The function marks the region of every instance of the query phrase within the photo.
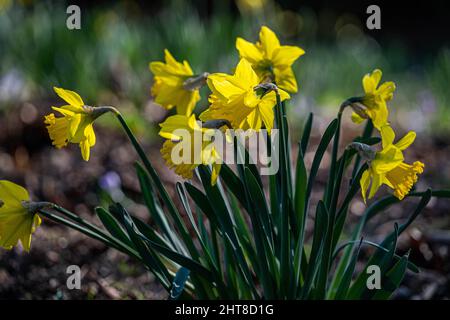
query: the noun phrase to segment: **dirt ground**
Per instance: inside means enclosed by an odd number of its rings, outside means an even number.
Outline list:
[[[20,112],[3,113],[0,117],[0,177],[26,186],[33,198],[57,203],[98,224],[92,210],[102,201],[96,196],[110,184],[118,183],[121,187],[114,190],[120,199],[125,193],[132,203],[133,214],[148,220],[148,215],[139,196],[139,188],[132,164],[138,159],[121,131],[97,126],[97,145],[93,148],[91,160],[87,163],[82,161],[77,145],[57,151],[52,147],[42,121],[45,109],[28,103],[17,107]],[[33,237],[31,253],[24,253],[20,247],[9,251],[0,249],[0,299],[163,299],[167,296],[162,287],[155,283],[153,276],[132,259],[78,233],[45,220]],[[411,247],[411,260],[421,268],[420,275],[408,274],[394,297],[398,299],[448,299],[450,295],[450,261],[449,257],[450,239],[450,201],[433,199],[423,213],[401,238],[399,248],[404,251]],[[450,146],[444,137],[419,137],[407,157],[426,163],[426,169],[418,184],[417,190],[423,190],[428,186],[444,189],[450,180]],[[394,221],[404,218],[412,211],[417,200],[406,200],[401,206],[397,205],[375,218],[368,226],[364,236],[368,240],[379,241],[381,236],[392,230]],[[144,145],[151,159],[166,185],[173,186],[177,177],[165,168],[159,153],[159,140],[155,139],[150,145]],[[82,271],[82,284],[80,290],[69,290],[66,285],[67,275],[66,270],[69,265],[79,265]],[[366,206],[361,200],[355,200],[351,206],[349,216],[350,226],[357,220]],[[320,197],[327,168],[320,170],[313,198]],[[315,127],[309,151],[306,155],[307,166],[312,159],[319,130]],[[343,135],[344,141],[356,133],[344,126]]]

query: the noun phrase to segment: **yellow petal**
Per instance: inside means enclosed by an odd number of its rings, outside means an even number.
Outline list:
[[[96,143],[96,136],[94,131],[93,126],[94,125],[90,124],[86,126],[84,130],[84,134],[88,142],[91,147],[95,145]]]
[[[272,30],[265,26],[262,26],[259,35],[259,43],[261,47],[265,53],[265,58],[271,60],[272,60],[273,56],[274,50],[280,46],[279,40],[275,34]]]
[[[377,105],[378,109],[367,109],[366,111],[367,113],[371,118],[373,122],[374,127],[378,129],[379,130],[388,123],[388,118],[389,114],[386,103],[383,99],[382,101],[381,100]]]
[[[259,81],[257,74],[256,74],[251,65],[245,58],[241,59],[236,67],[234,78],[238,79],[240,84],[241,83],[242,83],[242,87],[246,88],[247,87],[252,87],[257,85]]]
[[[375,86],[375,88],[377,87],[382,77],[382,71],[379,69],[375,69],[370,76]]]
[[[389,146],[376,154],[375,159],[371,163],[371,167],[375,174],[380,174],[385,173],[393,169],[401,163],[404,159],[403,155],[401,150],[390,144]]]
[[[61,88],[55,87],[53,88],[59,97],[60,97],[64,100],[69,104],[76,107],[81,107],[85,104],[84,103],[82,99],[76,92],[68,90]]]
[[[296,79],[293,71],[291,67],[283,68],[279,68],[275,67],[273,70],[275,76],[275,80],[278,87],[282,89],[292,93],[296,93],[298,91],[298,87]]]
[[[388,101],[392,99],[393,98],[393,94],[396,88],[395,83],[393,82],[385,82],[378,88],[378,92],[381,97],[386,101]]]
[[[217,180],[220,173],[221,168],[221,164],[219,163],[214,163],[212,166],[211,184],[213,187],[217,182]]]
[[[187,131],[187,133],[192,132],[194,129],[193,124],[193,120],[195,123],[195,116],[188,117],[184,115],[175,115],[167,118],[164,122],[160,124],[161,129],[159,135],[167,139],[174,140],[180,140],[183,136],[174,134],[174,131],[183,129]]]
[[[265,127],[269,134],[271,133],[271,129],[273,128],[274,120],[274,109],[273,111],[274,105],[272,99],[263,99],[261,102],[258,106],[260,116],[265,126]]]
[[[410,131],[401,139],[394,145],[401,150],[404,150],[410,146],[414,141],[416,137],[416,133],[414,131]]]
[[[238,37],[236,40],[236,47],[238,51],[241,58],[245,58],[250,62],[253,64],[257,64],[259,61],[263,60],[263,56],[261,52],[256,45],[242,38]]]
[[[88,139],[83,139],[79,144],[82,156],[82,158],[86,161],[88,161],[90,157],[90,145]]]
[[[198,90],[193,90],[195,91],[186,91],[182,97],[181,98],[177,105],[177,114],[179,114],[189,116],[191,115],[194,109],[196,104],[201,98]]]
[[[381,186],[382,184],[382,176],[377,174],[374,174],[372,178],[372,183],[369,196],[369,199],[371,199],[375,194]]]

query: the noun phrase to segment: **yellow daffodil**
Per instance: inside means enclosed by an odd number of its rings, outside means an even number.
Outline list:
[[[199,88],[204,84],[206,77],[205,73],[199,76],[195,76],[188,62],[184,60],[182,64],[175,59],[166,48],[165,53],[165,62],[150,62],[150,69],[154,76],[154,83],[151,90],[156,103],[167,109],[171,109],[176,106],[178,114],[189,116],[192,112],[196,104],[200,99]]]
[[[369,168],[363,174],[360,181],[361,189],[364,200],[366,202],[366,195],[371,183],[369,199],[373,197],[382,184],[385,184],[394,190],[394,195],[401,200],[408,194],[412,187],[417,181],[417,175],[422,173],[425,165],[419,161],[414,162],[412,165],[405,163],[402,151],[412,144],[416,136],[415,132],[410,132],[396,143],[394,143],[395,135],[393,129],[388,125],[381,127],[382,145],[382,150],[376,153],[374,157],[369,163]]]
[[[57,148],[65,147],[69,142],[79,144],[84,161],[88,161],[90,156],[90,148],[96,144],[96,137],[93,128],[93,122],[99,115],[107,111],[112,111],[101,108],[95,108],[85,105],[82,99],[77,93],[72,91],[54,87],[55,93],[69,104],[61,107],[52,107],[52,109],[60,113],[63,117],[57,117],[52,113],[46,116],[44,121],[47,127],[53,145]]]
[[[246,59],[241,59],[236,68],[235,73],[231,75],[220,73],[208,75],[207,83],[212,92],[209,98],[211,104],[209,108],[200,115],[200,119],[204,121],[218,119],[224,119],[229,121],[234,129],[241,129],[245,130],[252,129],[258,131],[264,125],[269,133],[273,126],[274,120],[274,113],[273,109],[276,104],[276,94],[273,90],[262,92],[254,89],[259,85],[259,78]],[[289,94],[282,90],[278,89],[281,101],[290,98]]]
[[[393,94],[396,88],[394,82],[385,82],[379,86],[382,75],[381,70],[377,69],[370,74],[366,74],[363,78],[362,82],[365,94],[360,100],[359,103],[352,104],[354,111],[352,115],[352,120],[356,123],[362,123],[365,119],[370,118],[377,129],[379,129],[388,123],[388,113],[387,102],[393,98]]]
[[[212,166],[212,171],[211,184],[215,185],[220,172],[222,160],[213,143],[204,140],[204,135],[213,135],[213,129],[202,128],[198,121],[196,120],[195,115],[188,116],[182,115],[175,115],[167,118],[164,122],[160,124],[161,129],[159,135],[167,139],[162,146],[161,153],[169,168],[173,168],[176,173],[186,179],[191,179],[195,168],[201,164]],[[173,157],[178,157],[177,162]]]
[[[236,47],[239,52],[240,57],[248,60],[262,81],[273,82],[280,88],[295,94],[298,90],[297,82],[291,66],[299,57],[305,53],[304,50],[296,46],[281,45],[275,33],[266,26],[262,26],[259,35],[259,41],[255,44],[238,37],[236,41]]]
[[[25,251],[30,251],[31,237],[35,230],[41,223],[41,219],[30,207],[30,198],[28,192],[21,186],[5,180],[0,180],[0,246],[6,249],[10,249],[17,245],[19,239]]]

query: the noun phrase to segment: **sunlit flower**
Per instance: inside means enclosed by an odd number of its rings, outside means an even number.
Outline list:
[[[212,166],[211,184],[215,185],[220,172],[222,160],[213,143],[204,137],[208,135],[213,135],[214,130],[205,128],[196,120],[195,115],[188,116],[182,115],[175,115],[167,118],[164,122],[160,124],[161,129],[159,135],[167,139],[164,143],[161,152],[162,156],[165,160],[168,167],[172,169],[179,175],[186,179],[192,179],[194,169],[201,164]]]
[[[30,209],[29,203],[30,198],[28,192],[21,186],[5,180],[0,180],[0,246],[6,249],[10,249],[17,245],[19,239],[25,251],[30,251],[31,237],[35,230],[41,223],[40,217]]]
[[[269,133],[273,126],[274,120],[274,111],[273,109],[276,104],[276,94],[274,90],[255,90],[259,83],[259,78],[246,59],[241,59],[236,68],[235,73],[231,75],[220,73],[208,75],[207,83],[212,92],[209,98],[210,106],[207,110],[200,115],[200,119],[204,121],[218,119],[225,119],[229,121],[234,129],[241,129],[245,130],[252,129],[258,131],[264,125]],[[282,90],[278,89],[281,101],[290,98],[289,94]]]
[[[185,115],[189,116],[192,112],[196,104],[200,99],[199,89],[205,82],[206,75],[195,76],[188,62],[184,60],[182,64],[175,59],[166,48],[165,53],[165,62],[150,62],[150,69],[154,76],[154,83],[151,90],[156,103],[167,109],[172,109],[175,105],[177,109],[177,114]]]
[[[90,148],[96,144],[96,137],[93,128],[93,122],[100,114],[106,111],[85,105],[82,99],[77,93],[72,91],[54,87],[55,92],[64,100],[69,104],[61,107],[52,107],[52,109],[60,113],[63,117],[57,117],[52,113],[46,116],[44,121],[47,127],[53,145],[57,148],[65,147],[69,143],[79,144],[84,161],[88,161],[90,156]]]
[[[360,181],[362,194],[365,202],[367,192],[370,187],[369,199],[373,197],[382,184],[385,184],[394,190],[394,195],[401,200],[406,196],[417,181],[417,175],[423,173],[424,165],[421,161],[416,161],[412,164],[405,163],[402,151],[412,144],[416,136],[415,132],[410,132],[394,144],[395,134],[390,126],[386,125],[381,128],[382,144],[382,150],[376,153],[374,158],[369,163],[369,168],[363,174]]]
[[[387,102],[393,98],[393,94],[396,88],[394,82],[385,82],[379,85],[382,75],[381,70],[377,69],[370,74],[366,74],[363,78],[362,82],[365,93],[361,100],[361,104],[357,103],[352,105],[354,111],[352,115],[352,120],[356,123],[360,123],[369,117],[377,129],[379,129],[388,123],[388,113]]]
[[[279,87],[289,92],[294,93],[298,91],[297,82],[291,66],[300,56],[304,54],[304,50],[296,46],[281,45],[275,33],[266,26],[262,26],[259,35],[259,41],[255,44],[238,37],[236,41],[236,47],[239,52],[240,57],[248,60],[262,81],[273,82]]]

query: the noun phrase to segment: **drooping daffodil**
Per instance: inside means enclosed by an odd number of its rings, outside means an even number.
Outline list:
[[[211,139],[205,137],[209,135],[214,136],[214,130],[208,128],[202,127],[201,123],[196,119],[195,115],[188,116],[182,115],[175,115],[167,118],[164,122],[160,124],[161,129],[159,135],[166,139],[161,150],[162,157],[164,158],[168,167],[173,168],[176,173],[186,179],[192,179],[194,169],[201,164],[212,166],[211,184],[215,185],[221,169],[222,159],[219,153]]]

